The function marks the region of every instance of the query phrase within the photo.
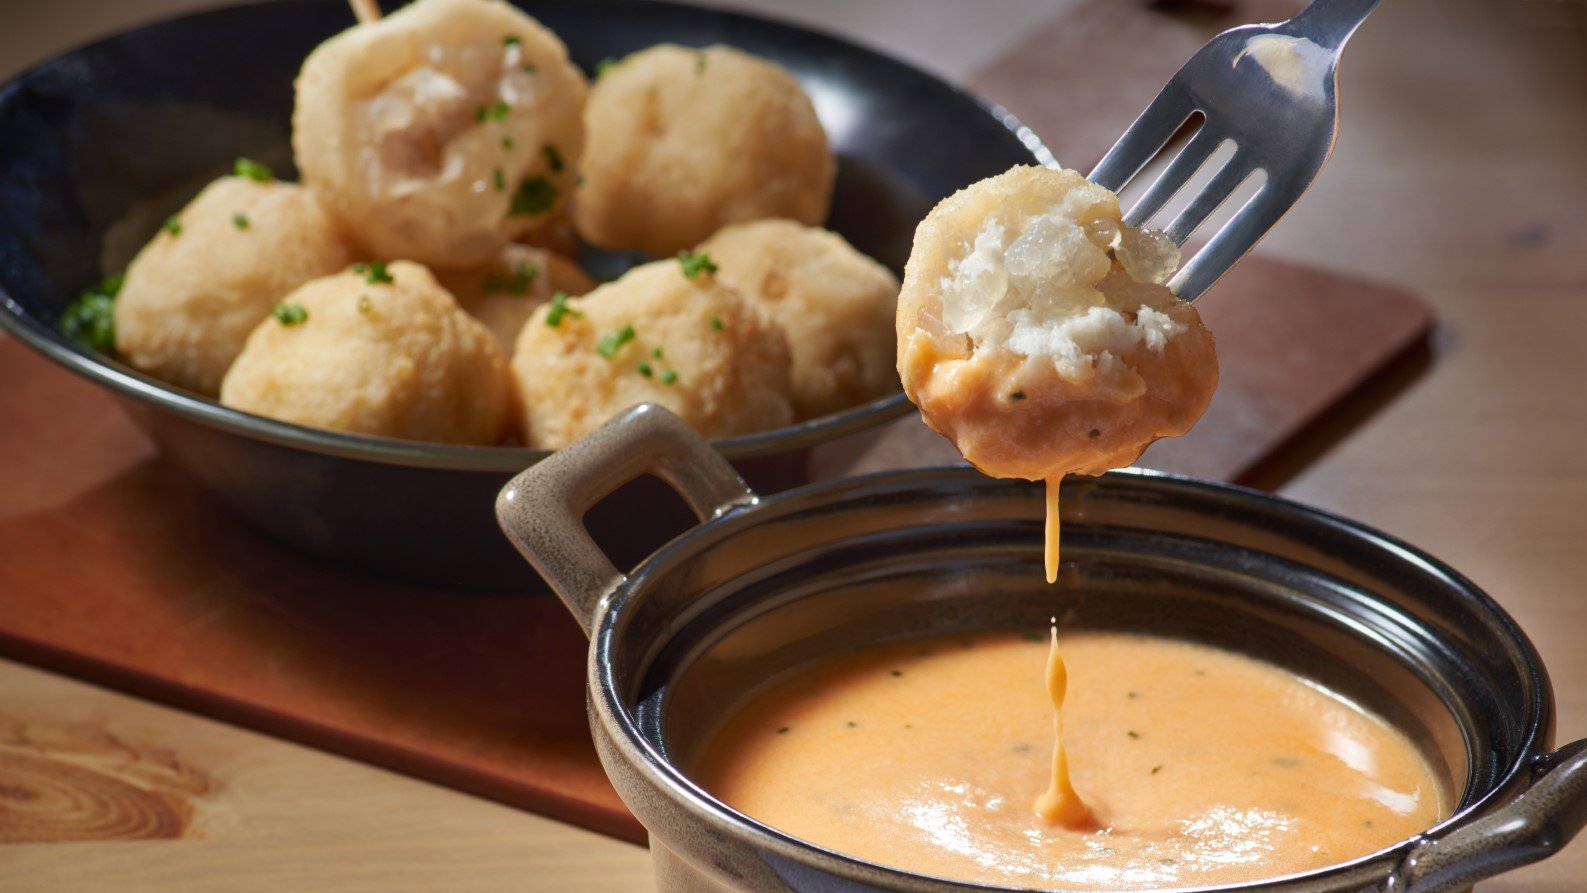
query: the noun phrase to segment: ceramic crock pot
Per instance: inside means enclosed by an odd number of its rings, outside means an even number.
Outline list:
[[[926,633],[1041,627],[1056,613],[1063,628],[1125,630],[1178,637],[1242,652],[1286,667],[1372,709],[1407,733],[1446,780],[1456,806],[1450,817],[1424,833],[1363,857],[1315,871],[1219,889],[1248,891],[1442,893],[1547,856],[1587,824],[1587,740],[1552,751],[1552,692],[1536,652],[1514,622],[1484,593],[1442,563],[1402,543],[1349,521],[1258,492],[1143,471],[1070,479],[1063,484],[1063,562],[1059,586],[1046,586],[1041,571],[1042,494],[1036,486],[987,478],[967,468],[909,471],[836,481],[760,499],[686,424],[657,407],[639,407],[515,478],[498,499],[497,514],[509,537],[552,585],[590,635],[588,708],[599,755],[620,796],[648,830],[662,891],[954,891],[990,889],[880,866],[803,842],[737,812],[692,782],[687,767],[724,710],[761,679],[821,656]],[[606,492],[645,473],[670,483],[703,521],[625,575],[588,539],[579,520]]]

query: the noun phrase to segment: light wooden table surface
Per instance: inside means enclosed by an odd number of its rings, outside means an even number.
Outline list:
[[[1314,435],[1301,457],[1267,469],[1265,483],[1289,496],[1339,511],[1399,535],[1449,560],[1496,596],[1533,636],[1557,685],[1560,741],[1587,736],[1587,309],[1587,9],[1577,0],[1390,0],[1376,13],[1346,54],[1340,147],[1318,185],[1264,246],[1274,254],[1393,281],[1423,293],[1441,317],[1429,358]],[[110,763],[193,789],[192,833],[185,839],[153,842],[48,842],[0,844],[0,891],[326,890],[347,891],[513,890],[632,891],[651,887],[644,850],[385,771],[13,663],[0,661],[0,831],[28,827],[13,820],[30,804],[6,800],[6,775],[40,754],[90,767]],[[1039,0],[894,2],[822,0],[780,10],[887,49],[956,80],[964,77],[1063,5]],[[46,4],[6,3],[0,35],[0,75],[98,33],[214,0],[59,0]],[[1554,859],[1482,886],[1484,891],[1587,891],[1587,839]]]

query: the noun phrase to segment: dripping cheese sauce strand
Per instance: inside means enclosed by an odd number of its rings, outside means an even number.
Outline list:
[[[1054,740],[1051,776],[1048,789],[1037,800],[1036,813],[1047,821],[1070,828],[1096,828],[1096,818],[1074,789],[1070,780],[1063,738],[1062,709],[1067,687],[1067,672],[1057,638],[1056,620],[1054,621],[1046,670],[1046,687],[1053,711]],[[1060,518],[1059,503],[1062,475],[1046,480],[1046,509],[1044,555],[1046,580],[1049,584],[1056,583],[1060,549]]]
[[[1056,582],[1059,561],[1060,529],[1059,499],[1062,480],[1062,475],[1045,481],[1046,495],[1045,544],[1044,555],[1046,581],[1051,584]]]
[[[1037,799],[1036,813],[1047,821],[1073,829],[1096,828],[1096,818],[1071,785],[1063,739],[1062,709],[1067,687],[1067,672],[1058,643],[1056,625],[1052,629],[1046,672],[1046,686],[1053,710],[1054,741],[1051,776],[1048,790]],[[1056,519],[1056,506],[1053,506],[1048,518]],[[1056,492],[1056,480],[1051,485],[1051,492]]]

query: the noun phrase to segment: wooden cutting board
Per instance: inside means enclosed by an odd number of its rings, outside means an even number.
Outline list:
[[[164,463],[108,395],[5,338],[0,340],[0,653],[378,764],[632,840],[644,838],[601,774],[585,726],[582,694],[585,640],[553,598],[429,592],[353,576],[306,559],[253,533]],[[1214,405],[1194,435],[1153,448],[1145,463],[1227,480],[1245,472],[1422,337],[1431,320],[1423,304],[1402,290],[1254,257],[1198,304],[1218,338],[1224,378]],[[1113,0],[1097,0],[1031,39],[974,81],[979,90],[1023,116],[1065,162],[1084,168],[1208,33],[1272,8],[1193,6],[1190,18]],[[876,438],[822,450],[812,465],[817,476],[957,459],[915,420],[903,420]]]

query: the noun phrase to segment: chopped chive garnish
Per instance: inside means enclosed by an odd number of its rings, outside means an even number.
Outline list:
[[[636,368],[641,375],[646,378],[652,377],[654,373],[651,364],[644,360],[639,360],[636,364]]]
[[[274,178],[273,171],[266,165],[245,157],[238,157],[234,163],[234,172],[236,176],[243,177],[258,182],[271,182]]]
[[[595,348],[600,355],[609,360],[614,358],[624,345],[634,340],[636,334],[632,325],[625,325],[620,329],[603,335],[597,342]],[[665,382],[665,372],[662,378]]]
[[[376,260],[366,263],[355,263],[352,268],[353,272],[364,276],[369,284],[386,284],[394,282],[394,278],[388,271],[386,262],[382,260]]]
[[[723,322],[720,317],[712,316],[709,320],[710,326],[717,331],[723,331],[725,327]]]
[[[517,36],[513,35],[504,36],[504,46],[511,47],[521,45],[521,39]]]
[[[65,309],[59,323],[61,334],[87,347],[107,354],[114,349],[114,312],[115,298],[121,288],[124,278],[122,274],[112,274],[95,286],[83,292]]]
[[[495,189],[499,192],[505,191],[506,185],[505,175],[502,169],[498,168],[493,170],[493,182]]]
[[[242,230],[249,229],[250,223],[248,216],[242,213],[233,214],[232,222],[235,228]]]
[[[569,295],[558,290],[553,296],[549,305],[546,318],[546,325],[550,327],[558,327],[565,316],[570,315],[576,318],[581,317],[582,313],[568,306]]]
[[[177,216],[173,215],[166,218],[162,225],[162,229],[173,237],[181,235],[182,229],[182,225],[180,220]]]
[[[272,311],[274,318],[284,326],[294,326],[305,322],[308,317],[308,311],[302,305],[283,303],[276,306]]]
[[[663,349],[660,347],[655,347],[652,352],[652,358],[659,360],[663,358]]]
[[[512,199],[510,210],[511,215],[537,215],[549,211],[554,205],[558,196],[558,190],[545,176],[538,176],[522,182]]]
[[[660,380],[665,384],[670,385],[675,384],[678,380],[678,373],[672,369],[667,369],[661,373]]]
[[[679,252],[677,256],[684,275],[688,278],[692,279],[702,273],[709,275],[718,272],[718,267],[710,258],[708,254],[702,252],[697,254],[685,250]]]
[[[542,151],[552,172],[559,172],[563,170],[565,166],[562,156],[556,146],[551,144],[547,144],[543,146]]]
[[[512,137],[508,136],[502,138],[501,143],[502,149],[505,151],[511,151],[514,147],[514,141]]]
[[[483,122],[489,119],[499,122],[505,120],[511,111],[511,107],[505,101],[498,101],[487,106],[481,106],[476,109],[476,121]]]

